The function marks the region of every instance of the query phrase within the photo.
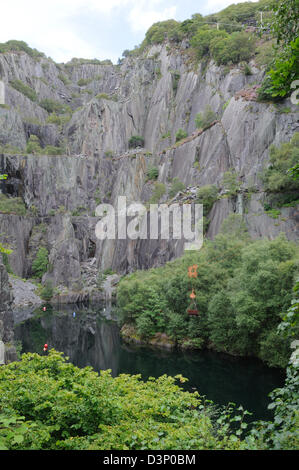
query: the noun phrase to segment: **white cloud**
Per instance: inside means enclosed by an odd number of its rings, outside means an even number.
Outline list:
[[[130,44],[130,32],[133,37],[142,36],[153,23],[176,17],[180,2],[175,0],[45,0],[11,0],[1,3],[0,15],[1,19],[0,36],[0,42],[4,42],[10,39],[17,39],[26,41],[29,45],[44,52],[58,62],[69,60],[73,57],[100,58],[110,58],[115,62],[122,51],[116,51],[115,39],[119,31],[111,31],[114,41],[106,40],[107,45],[103,46],[101,42],[101,27],[104,21],[106,27],[112,16],[122,20],[124,25],[123,37],[127,35]],[[231,4],[234,0],[210,0],[198,2],[198,9],[201,13],[205,14],[217,11]],[[81,21],[81,17],[94,19],[98,20],[98,28],[85,36],[82,32],[84,24],[82,19],[82,28],[79,33],[78,25]],[[120,50],[129,46],[125,44],[120,44]]]
[[[200,13],[204,15],[218,12],[230,5],[236,3],[241,3],[245,1],[245,0],[209,0],[204,2],[200,9]],[[248,1],[255,2],[259,0],[247,0],[247,2]]]
[[[151,7],[150,3],[158,3],[157,1],[153,2],[144,2],[140,1],[137,5],[132,8],[128,16],[129,23],[133,32],[146,32],[151,25],[156,22],[165,20],[175,18],[177,9],[176,6],[165,8],[161,10],[155,9]],[[147,8],[148,5],[151,8]]]

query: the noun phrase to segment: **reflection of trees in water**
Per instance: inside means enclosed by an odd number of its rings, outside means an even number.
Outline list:
[[[66,314],[54,312],[50,313],[48,312],[41,316],[31,318],[17,325],[15,329],[15,333],[16,339],[21,340],[23,345],[23,352],[36,352],[41,353],[44,343],[47,342],[50,350],[52,347],[68,356],[71,362],[80,367],[91,366],[98,371],[102,369],[112,369],[113,375],[117,374],[118,365],[119,341],[119,331],[116,324],[103,320],[97,321],[98,316],[87,311],[76,311],[76,317],[73,319],[72,311]]]

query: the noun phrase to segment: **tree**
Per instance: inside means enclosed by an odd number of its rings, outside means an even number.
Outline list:
[[[128,145],[129,143],[129,148],[144,147],[144,142],[145,142],[143,137],[138,135],[133,135],[129,140]]]
[[[43,275],[47,272],[48,264],[48,250],[44,247],[40,247],[38,251],[35,259],[33,262],[32,267],[32,271],[35,276],[36,277],[41,279]]]
[[[216,202],[218,195],[218,189],[216,185],[205,185],[198,189],[197,194],[197,201],[199,204],[203,204],[203,214],[205,217],[209,213],[213,206],[214,202]]]
[[[182,129],[179,129],[176,134],[176,142],[178,142],[183,139],[187,137],[187,135],[188,135],[186,131]]]
[[[299,29],[299,24],[298,20],[299,14],[299,4],[298,0],[282,0],[273,6],[274,14],[270,21],[270,26],[273,36],[276,40],[276,57],[270,66],[267,74],[259,92],[259,98],[263,100],[278,100],[287,97],[291,92],[291,84],[299,75],[299,39],[298,35]]]
[[[197,128],[201,128],[203,129],[207,127],[214,121],[217,119],[217,116],[209,105],[207,105],[203,113],[198,113],[195,118],[195,124]]]

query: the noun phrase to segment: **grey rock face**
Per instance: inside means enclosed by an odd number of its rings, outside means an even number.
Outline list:
[[[13,300],[12,295],[11,289],[7,272],[2,262],[2,257],[0,254],[0,342],[2,342],[2,351],[4,343],[4,362],[6,363],[17,359],[16,351],[12,343],[14,339],[13,326],[13,316],[11,308],[12,300]]]
[[[30,133],[37,135],[42,146],[65,143],[65,156],[32,155],[0,155],[0,172],[8,173],[9,194],[22,197],[29,212],[26,216],[0,214],[0,240],[10,244],[13,250],[9,260],[13,271],[20,276],[30,276],[32,263],[41,244],[49,251],[49,269],[42,281],[50,280],[54,286],[65,286],[69,290],[59,296],[59,302],[69,298],[86,299],[90,295],[91,279],[95,277],[88,268],[95,257],[94,268],[102,271],[109,268],[121,273],[158,266],[181,255],[184,249],[183,240],[98,240],[94,232],[99,217],[95,216],[96,207],[102,203],[111,204],[117,210],[118,196],[126,196],[128,205],[132,202],[149,203],[157,182],[164,191],[160,202],[172,202],[169,193],[174,177],[187,187],[186,192],[173,199],[181,203],[195,201],[197,188],[214,183],[223,194],[222,179],[225,171],[234,170],[240,179],[241,188],[236,198],[221,198],[214,205],[209,215],[210,223],[206,237],[213,238],[218,233],[222,222],[232,212],[241,213],[251,236],[273,238],[283,231],[290,240],[298,239],[298,210],[294,208],[283,208],[278,220],[270,218],[263,210],[263,187],[259,176],[263,166],[268,163],[270,145],[288,141],[299,128],[298,108],[287,100],[284,104],[291,112],[283,113],[271,105],[248,100],[242,90],[246,87],[254,96],[256,84],[261,82],[264,72],[252,61],[250,65],[253,75],[245,76],[237,65],[228,71],[212,62],[204,69],[200,63],[196,69],[189,65],[184,52],[189,44],[184,44],[181,51],[168,50],[165,45],[152,47],[139,58],[128,57],[121,66],[73,63],[59,66],[46,59],[35,61],[24,54],[0,54],[1,77],[5,85],[5,100],[11,109],[0,109],[0,143],[16,145],[24,149]],[[71,119],[62,126],[46,123],[49,115],[39,102],[47,98],[72,109]],[[195,128],[195,115],[204,111],[208,104],[213,110],[217,119],[202,132]],[[34,102],[14,89],[9,82],[13,79],[20,79],[36,92],[39,100]],[[128,141],[134,135],[142,135],[145,140],[144,149],[129,149]],[[148,181],[147,173],[150,166],[158,169],[158,181]],[[179,128],[187,130],[188,138],[176,143],[176,134]],[[248,199],[248,189],[253,187],[256,192]],[[44,224],[47,230],[42,233],[36,228]]]

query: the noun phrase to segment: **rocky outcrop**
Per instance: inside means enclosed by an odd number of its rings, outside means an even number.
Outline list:
[[[276,220],[265,213],[263,206],[264,192],[259,174],[269,159],[269,147],[289,140],[299,128],[297,107],[288,101],[281,105],[288,108],[288,112],[280,112],[280,108],[256,101],[256,90],[265,72],[250,61],[251,75],[245,75],[240,67],[218,67],[211,61],[207,66],[191,64],[185,49],[173,49],[164,44],[150,48],[138,57],[127,57],[120,66],[79,63],[57,65],[45,58],[35,60],[22,53],[0,55],[0,72],[5,85],[5,98],[8,108],[0,108],[0,143],[16,145],[23,151],[30,133],[38,136],[41,146],[64,144],[65,155],[48,155],[0,154],[0,172],[10,175],[4,188],[9,196],[21,196],[27,208],[27,215],[0,214],[0,239],[11,245],[10,266],[21,277],[30,277],[32,263],[39,246],[45,246],[49,253],[49,268],[43,280],[49,280],[62,291],[57,300],[101,298],[100,290],[94,289],[92,293],[90,264],[93,259],[93,269],[103,271],[109,268],[120,273],[157,266],[183,254],[184,244],[182,240],[98,240],[94,232],[99,218],[94,214],[99,203],[108,203],[117,208],[117,196],[126,196],[128,204],[135,202],[149,203],[157,182],[164,188],[160,202],[172,202],[169,193],[174,177],[194,191],[207,184],[215,184],[219,190],[219,196],[210,213],[207,237],[212,238],[218,233],[222,222],[232,211],[241,214],[251,236],[273,238],[283,231],[290,240],[298,239],[298,209],[284,207]],[[48,124],[49,113],[41,106],[43,99],[51,99],[66,109],[70,119],[63,124]],[[240,190],[236,196],[227,199],[222,187],[223,174],[234,169],[240,181]],[[203,110],[209,104],[217,117],[213,123],[200,131],[195,128],[195,115]],[[33,101],[12,87],[12,79],[21,80],[33,89],[38,99]],[[141,135],[145,138],[144,148],[129,149],[128,140],[133,135]],[[158,169],[157,181],[148,181],[147,175],[150,166]],[[180,127],[185,129],[189,137],[176,143],[176,133]],[[177,78],[176,87],[173,80],[175,72]]]

